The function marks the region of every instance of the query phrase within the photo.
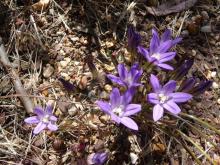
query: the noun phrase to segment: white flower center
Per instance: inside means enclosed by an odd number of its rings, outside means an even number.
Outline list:
[[[114,114],[115,113],[117,116],[121,116],[123,114],[123,110],[121,109],[124,109],[120,106],[118,107],[117,107],[112,110]]]
[[[153,53],[155,54],[151,55],[151,57],[156,58],[154,59],[160,60],[161,56],[160,58],[160,53]]]
[[[49,122],[49,118],[50,116],[49,115],[45,115],[42,119],[42,122],[47,123]]]
[[[166,102],[166,101],[170,98],[162,93],[161,93],[158,95],[160,103],[162,104]]]

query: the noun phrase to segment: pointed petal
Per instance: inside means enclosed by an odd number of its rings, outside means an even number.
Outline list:
[[[172,100],[170,100],[164,104],[163,105],[164,108],[173,114],[176,115],[181,112],[181,110],[177,104]]]
[[[52,131],[56,131],[58,129],[57,125],[53,124],[50,122],[47,126],[48,129]]]
[[[195,84],[196,82],[195,78],[191,77],[191,78],[184,80],[181,84],[178,90],[178,91],[187,92],[191,90]]]
[[[133,82],[138,82],[143,72],[143,70],[141,70],[137,72],[133,77]]]
[[[169,52],[167,53],[162,53],[159,60],[159,63],[161,63],[172,60],[175,56],[176,54],[176,52]]]
[[[119,75],[121,79],[125,79],[126,78],[128,73],[127,69],[126,69],[124,64],[118,64],[118,67],[117,67]]]
[[[183,40],[182,39],[181,37],[178,37],[172,41],[172,46],[174,46]]]
[[[153,54],[157,49],[159,45],[160,40],[159,37],[159,36],[156,30],[154,29],[152,29],[152,38],[150,42],[150,54]]]
[[[26,123],[31,124],[39,123],[40,122],[37,116],[31,116],[33,117],[29,117],[24,120]]]
[[[172,93],[168,95],[171,96],[173,99],[173,101],[178,103],[185,102],[192,98],[192,95],[187,93],[179,92],[175,92],[177,93]]]
[[[111,112],[111,120],[112,120],[118,124],[121,122],[121,118],[115,114]]]
[[[46,124],[42,122],[38,123],[38,124],[34,129],[33,133],[36,134],[40,133],[40,132],[46,128]]]
[[[99,107],[100,109],[101,107],[101,110],[108,114],[109,114],[109,113],[111,110],[110,104],[108,102],[100,101],[96,101],[96,103]]]
[[[153,61],[152,60],[152,59],[149,55],[149,51],[143,47],[142,46],[138,46],[138,52],[145,57],[145,59],[149,62]]]
[[[127,117],[137,113],[141,111],[141,105],[139,104],[128,104],[130,105],[126,106],[125,111],[123,114],[123,116],[127,116]]]
[[[122,86],[125,86],[125,83],[121,80],[122,79],[111,74],[108,74],[107,77],[109,79],[113,82],[118,84]]]
[[[173,41],[169,40],[164,42],[158,47],[157,52],[160,53],[164,53],[168,51],[171,47],[172,46],[172,42]]]
[[[171,39],[171,30],[170,29],[166,29],[166,31],[162,34],[161,39],[163,42],[164,42]]]
[[[163,117],[164,111],[163,107],[158,104],[154,106],[153,111],[153,120],[156,121],[157,121]]]
[[[130,103],[133,97],[135,90],[134,92],[134,88],[129,88],[125,93],[122,98],[123,100],[122,99],[123,103],[121,103],[125,106]],[[119,100],[118,97],[117,99]]]
[[[47,103],[45,110],[46,113],[52,115],[52,111],[53,111],[52,105],[48,104]]]
[[[52,115],[51,117],[50,115],[50,120],[54,122],[58,121],[57,120],[57,117],[56,117]]]
[[[161,89],[161,86],[158,79],[155,75],[151,74],[150,78],[150,82],[154,91],[156,92]]]
[[[112,108],[113,108],[119,105],[121,101],[120,96],[121,98],[120,93],[118,88],[113,88],[113,89],[110,95],[110,103]]]
[[[43,117],[45,112],[44,112],[42,107],[35,107],[34,109],[34,113],[38,115],[39,117]]]
[[[173,92],[176,88],[176,81],[172,80],[171,80],[165,84],[162,89],[164,92],[164,93],[168,95],[169,94]]]
[[[173,70],[173,67],[167,64],[161,63],[160,63],[156,65],[164,69],[169,70]]]
[[[138,127],[135,121],[128,117],[122,117],[121,119],[121,123],[127,127],[134,130],[138,130]]]
[[[154,93],[149,93],[147,96],[147,101],[149,101],[151,103],[155,104],[159,104],[160,103],[158,99],[158,94]]]

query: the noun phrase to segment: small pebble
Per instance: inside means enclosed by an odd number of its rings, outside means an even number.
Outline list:
[[[215,82],[213,82],[212,86],[214,89],[218,89],[219,87],[219,85]]]
[[[68,114],[71,116],[75,116],[77,114],[78,110],[76,106],[72,106],[69,110],[68,108]]]
[[[200,30],[201,32],[208,33],[212,32],[211,25],[204,25],[206,26],[202,26]]]
[[[63,73],[62,71],[61,75],[66,81],[70,80],[70,76],[66,73]]]
[[[112,90],[112,87],[108,84],[107,83],[104,87],[105,90],[109,92],[110,91]]]
[[[46,78],[47,78],[51,77],[52,73],[53,75],[54,69],[50,64],[47,64],[46,67],[43,72],[43,76]]]
[[[208,11],[202,11],[201,14],[204,20],[209,20],[209,16],[207,12]]]
[[[217,101],[218,104],[220,104],[220,97]]]
[[[65,68],[68,64],[70,62],[66,61],[60,61],[60,63],[61,67]]]

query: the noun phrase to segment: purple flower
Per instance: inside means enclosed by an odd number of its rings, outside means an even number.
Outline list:
[[[134,130],[138,130],[138,127],[134,120],[128,117],[130,116],[137,113],[141,111],[141,105],[139,104],[130,104],[130,103],[132,99],[133,93],[132,91],[134,90],[127,90],[124,95],[121,96],[119,91],[118,88],[114,88],[111,93],[110,96],[110,102],[100,101],[98,101],[96,102],[99,107],[100,107],[102,111],[111,116],[111,119],[117,123],[118,124],[122,123],[124,125],[129,128]]]
[[[37,124],[37,125],[34,129],[33,133],[36,134],[40,133],[40,132],[46,128],[47,128],[52,131],[56,131],[58,128],[55,124],[55,123],[57,120],[57,119],[52,113],[52,107],[51,105],[47,105],[44,111],[41,107],[35,107],[34,109],[34,113],[38,116],[34,116],[26,118],[24,121],[29,124]]]
[[[193,88],[190,92],[191,93],[194,95],[198,95],[203,93],[209,88],[212,86],[213,81],[207,80],[200,82],[198,85]]]
[[[176,53],[177,52],[169,52],[170,48],[175,45],[181,41],[181,38],[177,38],[173,40],[171,38],[171,34],[170,30],[166,30],[163,34],[160,40],[158,33],[155,29],[152,29],[152,38],[150,42],[150,46],[149,50],[148,50],[141,46],[138,46],[138,50],[148,61],[149,62],[154,64],[155,65],[164,69],[171,70],[173,70],[173,67],[169,65],[164,63],[165,62],[172,60],[175,57]]]
[[[147,100],[153,104],[155,104],[154,108],[153,109],[153,117],[154,121],[158,121],[163,115],[164,111],[164,108],[174,115],[177,115],[181,110],[177,104],[175,103],[180,103],[185,102],[192,98],[192,95],[188,94],[189,93],[177,92],[173,92],[176,88],[176,81],[172,80],[171,80],[168,82],[163,86],[161,86],[158,79],[155,75],[151,75],[150,80],[150,82],[153,88],[154,92],[147,95]]]
[[[135,64],[131,67],[130,71],[127,70],[124,64],[119,64],[117,68],[118,68],[119,77],[117,77],[111,74],[108,74],[107,77],[113,82],[119,84],[119,85],[128,87],[128,88],[140,86],[142,84],[138,82],[143,72],[143,71],[138,69],[139,65],[137,63]]]
[[[138,35],[137,31],[136,33],[133,26],[130,26],[128,29],[128,47],[131,52],[132,52],[136,51],[138,46],[139,46],[141,42],[141,37],[139,33]]]
[[[94,164],[97,165],[101,165],[105,163],[108,157],[108,153],[106,152],[96,152],[98,153],[93,153],[88,156],[87,162],[89,165],[92,164],[90,165]]]
[[[177,80],[181,79],[188,73],[192,66],[194,62],[194,60],[192,59],[187,59],[189,60],[185,60],[180,66],[181,67],[178,67],[175,71],[173,79]]]

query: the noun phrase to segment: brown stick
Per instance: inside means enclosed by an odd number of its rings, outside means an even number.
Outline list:
[[[27,113],[32,113],[33,111],[33,106],[32,102],[29,97],[24,97],[28,95],[27,94],[22,84],[18,75],[14,69],[8,58],[8,57],[3,44],[1,42],[1,37],[0,40],[0,61],[5,69],[11,76],[11,81],[13,82],[15,90],[16,90],[17,94],[19,94],[24,95],[19,97],[23,104]]]

